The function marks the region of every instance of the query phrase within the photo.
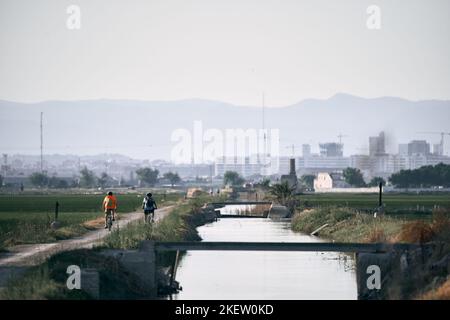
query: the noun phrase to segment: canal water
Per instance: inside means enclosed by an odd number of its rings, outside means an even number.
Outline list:
[[[357,299],[356,274],[354,268],[354,262],[352,256],[335,253],[305,252],[262,252],[240,251],[188,251],[181,260],[177,272],[176,279],[184,289],[172,299],[317,299]],[[198,231],[203,241],[237,241],[260,242],[320,242],[318,238],[294,232],[290,229],[290,222],[255,218],[223,218],[216,222],[199,227]],[[224,207],[221,212],[229,214],[235,211],[237,207]]]

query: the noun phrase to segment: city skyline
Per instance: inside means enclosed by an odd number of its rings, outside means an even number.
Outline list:
[[[279,129],[279,154],[292,155],[292,144],[297,155],[303,143],[313,144],[313,153],[318,143],[337,142],[345,142],[344,155],[368,153],[369,147],[368,140],[364,137],[377,135],[380,131],[385,131],[386,150],[391,153],[397,152],[399,144],[414,140],[427,139],[432,145],[440,143],[440,134],[429,135],[429,132],[450,132],[447,120],[450,116],[450,101],[435,100],[414,102],[398,98],[387,98],[367,99],[347,94],[337,94],[326,100],[308,99],[294,105],[281,108],[266,108],[264,112],[261,106],[247,107],[227,104],[219,101],[203,100],[184,100],[171,102],[120,100],[53,101],[36,104],[28,104],[0,101],[0,134],[10,138],[0,140],[0,153],[39,153],[40,112],[44,112],[43,121],[44,153],[73,153],[81,155],[104,153],[119,153],[139,159],[170,159],[172,148],[176,145],[170,138],[179,129],[193,133],[195,122],[202,121],[203,135],[212,130],[218,130],[225,134],[228,129],[260,131],[264,124],[266,129]],[[111,130],[105,130],[104,121],[105,117],[114,124]],[[443,154],[449,154],[450,146],[446,135]]]
[[[139,160],[117,154],[100,154],[93,156],[61,155],[44,155],[44,170],[50,174],[60,176],[76,176],[81,169],[86,166],[98,173],[107,172],[112,169],[115,174],[116,178],[130,175],[137,167],[149,166],[167,171],[179,172],[184,177],[197,175],[201,172],[205,175],[223,176],[225,171],[235,171],[246,177],[254,175],[281,175],[287,172],[291,158],[297,161],[296,168],[303,174],[316,174],[320,172],[332,172],[342,170],[348,167],[360,169],[367,178],[378,176],[386,177],[403,169],[416,169],[425,165],[435,165],[439,163],[450,164],[450,157],[440,154],[441,149],[437,147],[432,149],[426,140],[412,140],[405,144],[398,144],[398,153],[386,153],[385,148],[384,132],[380,132],[378,136],[368,138],[371,150],[366,154],[353,154],[345,157],[342,152],[344,144],[333,143],[320,145],[320,153],[313,153],[309,144],[302,145],[302,154],[293,156],[282,155],[275,157],[269,157],[270,169],[259,162],[259,155],[253,155],[242,161],[235,157],[228,157],[218,158],[211,162],[194,164],[190,163],[179,164],[158,159]],[[38,155],[12,155],[4,154],[1,167],[3,176],[23,176],[40,170],[40,159]],[[214,174],[211,170],[210,166],[214,166]]]

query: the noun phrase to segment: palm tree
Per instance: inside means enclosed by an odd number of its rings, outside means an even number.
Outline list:
[[[289,185],[285,180],[285,182],[271,186],[269,192],[274,197],[277,202],[283,205],[287,204],[290,199],[291,201],[294,195],[295,188],[289,186]]]

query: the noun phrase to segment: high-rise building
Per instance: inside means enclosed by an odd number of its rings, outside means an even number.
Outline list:
[[[320,155],[322,156],[329,157],[342,157],[343,155],[343,144],[331,142],[332,143],[325,143],[319,144],[320,151]]]
[[[385,137],[384,132],[380,132],[379,136],[373,137],[369,137],[369,155],[372,156],[377,156],[384,155],[386,154],[385,149]]]
[[[222,157],[217,159],[215,163],[215,176],[223,176],[226,171],[234,171],[238,172],[241,176],[246,177],[254,175],[258,175],[262,173],[262,165],[253,159],[253,160],[249,157],[240,158],[232,157]]]
[[[305,159],[305,157],[310,157],[311,155],[311,146],[308,144],[303,144],[302,147],[302,155]]]
[[[441,144],[439,143],[437,144],[433,144],[433,154],[436,155],[443,155],[443,149]]]
[[[408,155],[429,155],[430,153],[430,145],[424,140],[412,140],[408,145]]]
[[[398,154],[402,156],[407,156],[408,154],[408,144],[399,144],[398,149]]]

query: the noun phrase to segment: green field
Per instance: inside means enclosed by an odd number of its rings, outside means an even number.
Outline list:
[[[450,194],[383,194],[383,202],[386,207],[386,211],[395,213],[398,212],[430,212],[436,206],[443,208],[450,208]],[[330,206],[349,207],[364,210],[370,210],[376,208],[378,205],[378,194],[307,194],[299,196],[301,204],[299,205],[306,207],[319,207]]]
[[[123,268],[116,260],[101,254],[98,250],[83,250],[78,250],[59,253],[51,257],[42,264],[32,267],[20,278],[15,279],[9,283],[7,287],[0,291],[0,300],[5,299],[92,299],[84,290],[68,290],[66,285],[67,277],[66,269],[68,265],[77,265],[83,268],[96,268],[100,274],[100,299],[137,299],[148,298],[148,294],[139,279],[131,273]],[[202,206],[205,202],[210,201],[210,197],[206,196],[181,203],[175,208],[161,221],[155,224],[145,224],[140,221],[134,222],[119,230],[115,230],[106,237],[104,244],[105,248],[136,249],[143,240],[170,241],[196,241],[201,240],[196,230],[197,226],[205,223],[206,215],[198,214],[198,208]],[[175,252],[158,253],[157,260],[158,265],[166,268],[172,265],[175,257]],[[214,198],[224,200],[226,198]]]
[[[96,219],[102,216],[101,206],[104,195],[84,194],[72,194],[68,195],[60,194],[52,194],[48,195],[0,195],[0,251],[10,246],[19,244],[51,242],[80,235],[94,228],[94,226],[84,224],[88,221]],[[118,213],[127,213],[135,211],[139,208],[143,199],[143,195],[133,194],[118,194]],[[182,197],[178,194],[167,194],[164,201],[163,195],[155,194],[155,200],[161,208],[164,204],[168,204]],[[57,230],[53,230],[49,227],[54,218],[55,204],[58,200],[59,206],[59,211],[58,220],[61,224],[61,228]]]

